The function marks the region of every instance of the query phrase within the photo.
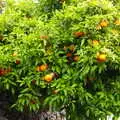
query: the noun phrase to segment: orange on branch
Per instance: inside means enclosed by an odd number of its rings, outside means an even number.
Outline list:
[[[81,59],[80,58],[78,55],[75,55],[73,58],[74,61],[77,62]]]
[[[44,80],[47,82],[51,82],[52,81],[54,77],[54,73],[49,73],[51,74],[48,74],[44,76]]]
[[[47,64],[43,64],[41,65],[36,67],[36,71],[39,71],[37,72],[42,71],[43,71],[47,70],[48,66]]]
[[[107,27],[109,23],[107,20],[103,20],[100,22],[100,26],[103,27]]]
[[[107,59],[107,55],[103,53],[101,53],[97,55],[97,61],[100,62],[105,62]]]
[[[68,57],[72,57],[72,53],[67,53],[66,56]]]
[[[15,62],[17,65],[20,64],[20,60],[16,60]]]
[[[39,66],[39,71],[43,71],[47,70],[48,66],[47,64],[42,64],[44,65]]]
[[[85,35],[85,33],[83,32],[75,32],[73,33],[76,38],[79,38]]]
[[[99,41],[97,40],[92,40],[92,45],[95,46],[99,45]]]

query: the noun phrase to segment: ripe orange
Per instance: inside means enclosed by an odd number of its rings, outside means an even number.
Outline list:
[[[103,53],[101,53],[97,55],[97,61],[100,62],[104,62],[108,59],[106,58],[107,56],[107,55]]]
[[[100,26],[103,27],[107,27],[109,23],[108,22],[107,20],[103,20],[100,22]]]
[[[39,71],[37,72],[41,71],[45,71],[48,67],[48,65],[47,64],[43,64],[41,65],[36,67],[36,71]]]
[[[20,60],[16,60],[15,62],[17,65],[20,64]]]
[[[2,68],[0,68],[0,76],[4,75],[4,69]]]
[[[12,71],[11,68],[6,69],[2,68],[0,68],[0,76],[6,75],[8,73]]]
[[[54,73],[49,73],[51,74],[48,74],[44,76],[44,80],[47,82],[51,82],[52,81],[54,77]]]
[[[115,20],[114,24],[116,25],[120,25],[120,20],[118,19],[116,20]]]
[[[75,55],[73,58],[74,61],[77,62],[81,59],[80,58],[78,55]]]
[[[46,64],[42,64],[44,65],[39,66],[39,71],[45,71],[48,67],[48,65]]]
[[[92,43],[93,46],[95,46],[99,45],[99,41],[97,40],[93,40]]]
[[[75,32],[73,33],[76,38],[78,38],[84,36],[86,34],[83,32]]]
[[[72,57],[72,53],[67,53],[66,56],[68,57]]]

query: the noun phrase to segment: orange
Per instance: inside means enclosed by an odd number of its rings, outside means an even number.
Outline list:
[[[105,57],[107,57],[106,54],[102,53],[101,53],[97,55],[97,61],[100,62],[105,62],[107,58]]]
[[[11,68],[6,69],[2,68],[0,70],[0,76],[6,75],[8,73],[12,71]]]
[[[103,27],[107,27],[109,23],[108,22],[107,20],[103,20],[100,22],[100,26]]]
[[[42,64],[44,65],[39,66],[39,71],[45,71],[48,67],[48,65],[46,64]]]
[[[45,71],[48,67],[48,65],[46,64],[42,64],[44,65],[37,66],[36,71]]]
[[[15,62],[17,65],[20,64],[20,60],[16,60]]]
[[[67,53],[66,55],[67,57],[71,57],[72,55],[72,53]]]
[[[54,77],[54,73],[50,73],[52,74],[48,74],[44,76],[44,80],[47,82],[51,82],[52,81]]]
[[[92,43],[93,46],[99,45],[99,41],[97,40],[93,40]]]
[[[73,60],[76,62],[80,60],[80,57],[77,55],[73,57]]]
[[[4,69],[2,68],[0,68],[0,76],[4,75]]]
[[[86,34],[83,32],[74,32],[74,36],[77,38],[84,36]]]

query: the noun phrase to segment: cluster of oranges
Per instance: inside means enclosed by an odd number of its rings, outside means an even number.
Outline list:
[[[42,76],[42,80],[43,80],[47,82],[51,82],[54,78],[58,77],[56,73],[52,72],[48,74],[43,77]],[[36,67],[36,71],[41,72],[46,71],[48,69],[48,65],[47,64],[43,64],[41,65]]]
[[[64,45],[64,49],[65,51],[69,50],[70,51],[66,53],[66,56],[68,60],[68,62],[75,61],[76,62],[80,60],[80,56],[76,55],[74,55],[75,47],[75,45],[71,44],[73,45],[65,46]],[[96,59],[98,62],[105,62],[107,59],[107,55],[104,53],[100,53],[98,54],[97,52]],[[84,36],[85,34],[86,33],[82,32],[77,31],[79,32],[74,32],[74,34],[75,38],[79,38]],[[100,27],[107,27],[108,23],[109,25],[108,21],[104,21],[106,20],[102,21],[101,21],[100,25],[99,23]],[[92,46],[97,46],[101,43],[100,42],[99,40],[92,40]]]
[[[8,73],[12,71],[11,67],[6,68],[8,69],[0,68],[0,76],[6,75]],[[18,59],[16,59],[15,62],[16,65],[20,64],[22,62]],[[17,56],[17,53],[15,51],[12,55],[13,57]]]
[[[71,61],[77,62],[81,59],[80,58],[79,56],[74,54],[75,50],[75,45],[74,44],[67,46],[64,46],[63,50],[64,49],[66,52],[67,50],[70,51],[66,53],[66,56],[68,60],[68,62],[73,62]]]
[[[105,62],[107,59],[107,55],[104,53],[97,53],[96,58],[98,62]],[[92,40],[92,45],[95,46],[99,45],[100,41],[98,40]]]

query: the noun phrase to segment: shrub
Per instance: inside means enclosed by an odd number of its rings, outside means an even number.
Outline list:
[[[118,4],[112,2],[108,0],[97,1],[95,0],[82,2],[73,0],[65,4],[66,2],[59,3],[59,1],[55,1],[57,5],[62,7],[53,9],[52,7],[47,12],[43,10],[46,4],[36,4],[29,0],[19,2],[17,3],[11,0],[7,4],[5,12],[0,15],[0,86],[1,91],[7,91],[11,94],[12,108],[15,108],[19,111],[37,111],[41,109],[48,109],[49,107],[53,110],[59,110],[64,107],[66,110],[67,119],[84,119],[95,120],[100,118],[103,119],[110,114],[114,114],[115,117],[119,116],[120,110],[120,93],[119,95],[120,87],[120,32],[120,17]],[[46,3],[51,6],[55,3]]]

